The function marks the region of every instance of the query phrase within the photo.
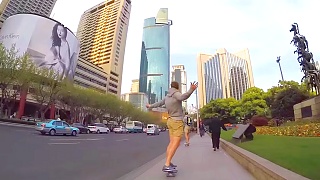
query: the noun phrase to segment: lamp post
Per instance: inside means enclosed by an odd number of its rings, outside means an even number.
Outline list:
[[[196,115],[197,129],[197,134],[201,133],[200,132],[199,125],[200,127],[199,114],[198,101],[197,90],[196,88],[195,92],[196,98],[196,106],[195,108],[192,103],[192,106],[192,107],[196,109]]]
[[[282,79],[283,82],[284,80],[284,79],[281,67],[280,61],[280,59],[281,61],[280,56],[278,56],[276,62],[278,63],[281,75]]]

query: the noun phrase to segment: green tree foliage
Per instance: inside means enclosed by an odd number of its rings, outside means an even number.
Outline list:
[[[235,121],[237,116],[241,115],[240,114],[239,108],[240,106],[239,101],[233,98],[229,98],[225,99],[219,99],[213,100],[202,108],[200,110],[200,114],[201,118],[219,117],[222,120],[226,122]]]
[[[30,90],[32,94],[32,96],[37,102],[37,106],[38,106],[41,117],[41,119],[44,119],[44,116],[46,112],[50,107],[50,106],[54,104],[56,99],[58,98],[57,96],[59,91],[63,88],[63,82],[60,82],[56,79],[60,76],[55,71],[51,69],[39,68],[37,70],[32,83],[30,83]]]
[[[266,94],[262,89],[255,87],[253,87],[248,89],[244,92],[240,103],[243,115],[246,119],[250,119],[252,116],[257,115],[267,115],[268,109],[268,108],[265,98],[266,100]]]
[[[0,46],[0,89],[1,93],[0,106],[0,116],[3,116],[5,106],[9,112],[7,113],[11,114],[11,110],[18,95],[20,91],[22,85],[30,80],[31,76],[27,76],[30,72],[34,72],[34,66],[31,62],[26,54],[19,56],[14,44],[10,49],[6,49],[1,43]]]
[[[274,101],[272,102],[271,107],[271,112],[273,117],[280,117],[288,119],[292,119],[294,116],[294,112],[293,107],[294,105],[303,101],[310,97],[310,94],[306,92],[304,92],[300,89],[296,87],[290,87],[284,89],[275,95]]]

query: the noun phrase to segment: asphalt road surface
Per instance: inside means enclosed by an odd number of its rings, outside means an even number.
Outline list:
[[[140,134],[81,134],[76,137],[68,136],[47,136],[41,135],[33,129],[18,127],[13,127],[0,125],[0,179],[7,180],[67,180],[112,180],[120,177],[141,166],[151,160],[164,153],[168,142],[168,132],[163,132],[158,136],[148,136],[144,133]]]

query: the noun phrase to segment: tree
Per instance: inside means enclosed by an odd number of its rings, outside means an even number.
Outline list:
[[[58,93],[63,87],[64,82],[60,82],[57,80],[59,76],[54,70],[50,69],[43,68],[39,68],[36,72],[33,83],[31,83],[30,90],[32,94],[32,97],[37,101],[37,105],[39,108],[40,115],[42,120],[45,118],[45,114],[50,107],[52,105],[53,105],[58,98]]]
[[[268,111],[268,106],[265,99],[266,99],[266,93],[261,89],[256,87],[252,87],[252,88],[247,89],[243,94],[242,98],[240,102],[243,115],[246,119],[250,119],[252,116],[257,115],[262,115],[266,116]]]
[[[292,106],[286,108],[291,109],[294,104],[287,103],[287,102],[281,105],[279,104],[279,100],[277,96],[278,96],[280,93],[282,97],[285,94],[288,98],[290,95],[285,93],[296,93],[299,92],[299,94],[303,94],[303,95],[308,97],[312,97],[314,94],[307,89],[307,85],[304,83],[299,84],[298,82],[292,81],[281,81],[280,83],[279,81],[279,86],[274,86],[267,91],[265,101],[266,99],[267,104],[270,109],[270,114],[271,112],[272,117],[276,117],[281,118],[280,114],[286,114],[285,117],[289,117],[289,116],[293,117],[291,111],[289,112],[288,110],[288,114],[279,112],[283,110],[281,109],[277,109],[280,107],[285,104],[287,104],[285,106],[290,105],[288,106]],[[291,100],[286,99],[290,102]],[[291,90],[294,89],[296,90]]]
[[[18,79],[18,75],[17,70],[22,67],[19,67],[21,59],[23,59],[27,56],[25,54],[21,57],[18,56],[18,52],[15,47],[16,46],[12,46],[10,49],[6,49],[1,43],[0,45],[0,88],[1,92],[0,109],[0,116],[3,116],[4,106],[10,102],[10,98],[12,91],[12,86],[17,79]]]
[[[299,103],[308,98],[309,98],[309,93],[302,90],[296,87],[291,87],[283,90],[276,94],[275,98],[271,106],[271,113],[273,117],[276,117],[289,118],[289,119],[294,117],[294,113],[293,106],[298,103]]]
[[[25,55],[24,56],[20,57],[18,61],[17,69],[15,71],[15,78],[16,78],[10,88],[10,91],[7,91],[6,105],[8,109],[8,114],[10,115],[18,96],[19,96],[22,90],[27,90],[28,86],[30,81],[31,83],[33,79],[35,74],[36,68],[35,64],[30,60],[29,56]]]

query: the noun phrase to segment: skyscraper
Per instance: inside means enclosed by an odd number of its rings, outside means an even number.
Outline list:
[[[169,87],[170,75],[170,25],[172,25],[172,21],[168,19],[168,8],[161,8],[158,13],[156,17],[152,17],[144,20],[143,35],[142,45],[141,52],[140,75],[139,80],[139,91],[147,94],[149,99],[149,103],[159,102],[164,97]]]
[[[218,49],[215,55],[199,54],[197,61],[198,76],[199,86],[199,100],[200,108],[207,104],[209,102],[214,99],[225,98],[233,97],[238,100],[242,98],[242,94],[249,88],[254,86],[253,74],[252,71],[251,62],[248,49],[233,54],[226,51],[226,49]]]
[[[175,81],[179,83],[179,85],[180,89],[179,89],[182,94],[187,92],[187,73],[186,73],[184,65],[174,65],[173,67],[172,65],[171,77],[171,81]],[[182,104],[183,107],[186,111],[187,109],[187,101],[183,101]]]
[[[139,92],[139,79],[135,79],[133,80],[132,81],[131,88],[130,92],[131,90],[131,93],[135,93]]]
[[[121,91],[122,75],[127,33],[129,22],[131,7],[131,0],[105,0],[105,1],[91,8],[84,12],[80,20],[77,32],[77,36],[80,41],[80,57],[102,67],[109,76],[108,81],[108,87],[106,91],[120,96]]]
[[[47,17],[49,17],[57,0],[48,0],[44,1],[38,0],[2,0],[1,4],[0,5],[0,30],[1,28],[4,20],[8,18],[9,16],[20,13],[33,13]]]
[[[33,13],[44,16],[49,17],[57,0],[48,0],[44,1],[36,0],[3,0],[0,5],[0,9],[1,17],[5,19],[12,15],[19,13]]]

